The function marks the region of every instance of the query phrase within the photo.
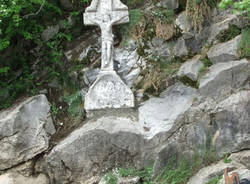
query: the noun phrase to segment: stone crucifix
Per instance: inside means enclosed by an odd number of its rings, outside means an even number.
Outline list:
[[[120,0],[93,0],[90,6],[86,10],[84,14],[84,25],[95,25],[99,26],[101,30],[102,44],[102,52],[101,71],[97,79],[94,83],[90,88],[85,98],[85,110],[94,110],[108,108],[125,108],[134,107],[134,97],[132,92],[120,78],[114,70],[113,57],[113,47],[114,37],[112,31],[112,26],[129,22],[128,10],[127,6],[121,3]]]

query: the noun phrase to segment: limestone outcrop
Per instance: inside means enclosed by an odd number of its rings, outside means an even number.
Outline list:
[[[11,108],[0,112],[0,170],[4,170],[31,159],[37,155],[43,152],[48,149],[49,145],[50,136],[55,133],[55,129],[52,120],[50,116],[50,105],[47,99],[44,95],[39,95],[27,99],[23,101]]]

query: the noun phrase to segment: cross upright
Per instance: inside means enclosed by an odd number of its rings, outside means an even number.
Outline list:
[[[117,74],[114,70],[113,61],[113,47],[114,37],[112,31],[112,26],[129,22],[128,8],[118,0],[92,0],[91,4],[86,10],[84,14],[84,25],[96,25],[101,28],[102,46],[102,53],[101,70],[95,82],[91,86],[88,91],[85,97],[85,101],[84,105],[87,112],[91,110],[96,110],[110,108],[129,108],[134,107],[134,96],[131,90],[123,81]]]
[[[86,10],[84,14],[84,24],[87,25],[95,25],[99,26],[101,30],[102,42],[102,57],[101,70],[104,71],[112,71],[114,70],[113,63],[113,47],[114,37],[112,31],[112,26],[129,22],[128,10],[127,6],[126,6],[119,1],[121,0],[93,0],[91,4]]]

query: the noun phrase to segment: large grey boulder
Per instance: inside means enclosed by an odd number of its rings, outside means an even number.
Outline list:
[[[210,166],[202,168],[201,170],[192,177],[189,180],[187,184],[204,184],[208,182],[211,178],[215,177],[222,176],[224,172],[224,169],[228,167],[231,170],[236,168],[235,164],[229,163],[224,163],[223,160],[219,162]]]
[[[189,108],[196,93],[195,89],[185,86],[181,84],[177,84],[164,93],[158,98],[154,98],[145,103],[139,110],[139,121],[138,118],[138,112],[132,110],[112,111],[102,112],[98,115],[94,115],[84,126],[74,132],[61,142],[51,151],[46,160],[47,166],[47,171],[50,177],[51,181],[56,181],[57,183],[74,182],[88,181],[91,177],[99,176],[111,169],[121,166],[124,167],[128,166],[132,167],[141,168],[147,166],[155,157],[161,144],[175,131],[182,125],[177,121],[185,111]],[[158,102],[162,103],[160,107]]]
[[[186,13],[184,10],[183,12],[179,14],[175,21],[175,25],[177,25],[181,30],[182,34],[184,38],[184,39],[188,39],[194,37],[194,34],[195,36],[193,29],[192,31],[192,26],[191,22],[186,15]]]
[[[186,45],[185,41],[182,37],[180,38],[179,38],[174,46],[173,51],[174,49],[174,55],[179,57],[183,57],[187,55],[188,55],[188,49]]]
[[[36,177],[25,177],[17,173],[11,172],[10,173],[6,173],[2,175],[0,175],[0,183],[3,184],[49,184],[49,180],[48,179],[44,174],[40,174]]]
[[[246,168],[250,170],[250,150],[246,150],[236,153],[233,154],[229,157],[233,160],[238,160],[236,161],[246,166]]]
[[[112,114],[93,119],[79,129],[75,131],[69,136],[55,147],[53,149],[47,158],[48,171],[51,181],[56,181],[56,183],[64,183],[65,181],[72,182],[78,182],[85,181],[94,176],[104,173],[108,170],[120,165],[132,165],[137,166],[141,165],[140,158],[143,144],[145,144],[142,135],[143,129],[137,126],[137,122],[136,118],[132,113],[121,116],[117,116],[114,112]]]
[[[137,48],[135,42],[135,41],[130,40],[125,48],[116,48],[114,51],[114,60],[118,63],[117,70],[118,68],[118,73],[125,81],[127,85],[127,86],[132,87],[133,84],[139,75],[142,69],[145,68],[145,62],[142,58],[138,56],[137,52]]]
[[[237,91],[243,88],[249,89],[250,63],[245,59],[241,59],[243,60],[234,61],[230,61],[222,63],[219,63],[210,67],[209,72],[200,79],[199,89],[199,93],[206,98],[209,97],[217,100],[222,99],[231,94],[235,91]]]
[[[201,57],[202,56],[198,55],[189,60],[184,63],[180,68],[177,74],[178,77],[181,78],[187,77],[188,78],[192,80],[193,81],[197,81],[198,79],[199,72],[203,65],[200,59]]]
[[[52,120],[50,116],[50,105],[47,99],[44,95],[39,95],[27,99],[23,101],[17,105],[9,109],[0,112],[0,170],[4,170],[9,168],[22,162],[26,161],[43,152],[48,149],[50,136],[55,133],[55,129]]]
[[[250,147],[250,104],[250,90],[247,91],[241,91],[237,93],[233,94],[224,100],[217,104],[215,108],[211,113],[211,120],[214,126],[214,131],[218,135],[214,138],[213,143],[217,151],[221,156],[223,153],[234,152],[241,150],[249,149]]]
[[[214,46],[208,51],[207,55],[209,59],[210,59],[213,64],[221,62],[225,62],[235,60],[239,58],[237,51],[238,46],[241,40],[241,35],[240,35],[235,38],[225,43],[221,43]]]
[[[150,139],[163,131],[170,133],[171,131],[176,125],[175,123],[179,116],[184,114],[187,109],[191,107],[193,99],[196,95],[196,89],[189,87],[185,86],[182,84],[177,84],[172,86],[166,91],[162,93],[158,98],[152,98],[145,102],[139,109],[139,122],[144,128],[148,130],[146,134]]]
[[[148,43],[149,48],[144,50],[146,54],[160,56],[164,58],[165,57],[167,57],[171,55],[171,50],[170,52],[171,44],[170,46],[169,42],[166,42],[162,39],[155,37]]]
[[[222,20],[220,20],[217,22],[212,23],[211,27],[210,28],[210,34],[208,39],[208,43],[212,43],[216,40],[218,35],[222,32],[227,30],[228,28],[229,30],[230,25],[232,25],[236,26],[240,28],[244,28],[242,27],[245,26],[243,19],[242,21],[242,16],[240,16],[236,14],[226,14],[225,17],[222,18]],[[218,16],[214,16],[217,18],[218,18]],[[211,21],[215,21],[217,20],[213,20]]]

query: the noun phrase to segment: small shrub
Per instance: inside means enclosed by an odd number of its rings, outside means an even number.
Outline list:
[[[221,42],[225,42],[230,40],[234,38],[240,34],[241,34],[241,31],[237,26],[233,25],[229,25],[229,28],[226,30],[217,35],[217,39]]]
[[[231,155],[227,154],[225,154],[224,153],[223,158],[224,163],[231,163],[232,161],[233,160],[228,157]]]
[[[158,21],[162,21],[168,23],[172,23],[174,19],[174,15],[175,15],[173,10],[153,10],[155,11],[151,11],[153,12],[151,13],[154,18],[160,20]]]
[[[175,163],[178,162],[174,159],[172,159],[168,165],[156,179],[156,183],[161,184],[171,183],[176,184],[182,184],[187,183],[188,179],[191,177],[193,173],[191,167],[192,169],[192,165],[186,161],[188,160],[186,159],[184,159],[175,166]]]
[[[218,176],[216,177],[212,178],[205,184],[217,184],[222,178],[222,176]]]
[[[107,173],[106,175],[105,173],[104,180],[105,180],[107,184],[117,184],[118,180],[118,178],[112,173]]]
[[[211,9],[215,7],[217,2],[217,0],[187,0],[186,7],[186,13],[188,18],[190,18],[190,19],[195,31],[197,31],[201,32],[204,22],[206,21],[210,22]]]

